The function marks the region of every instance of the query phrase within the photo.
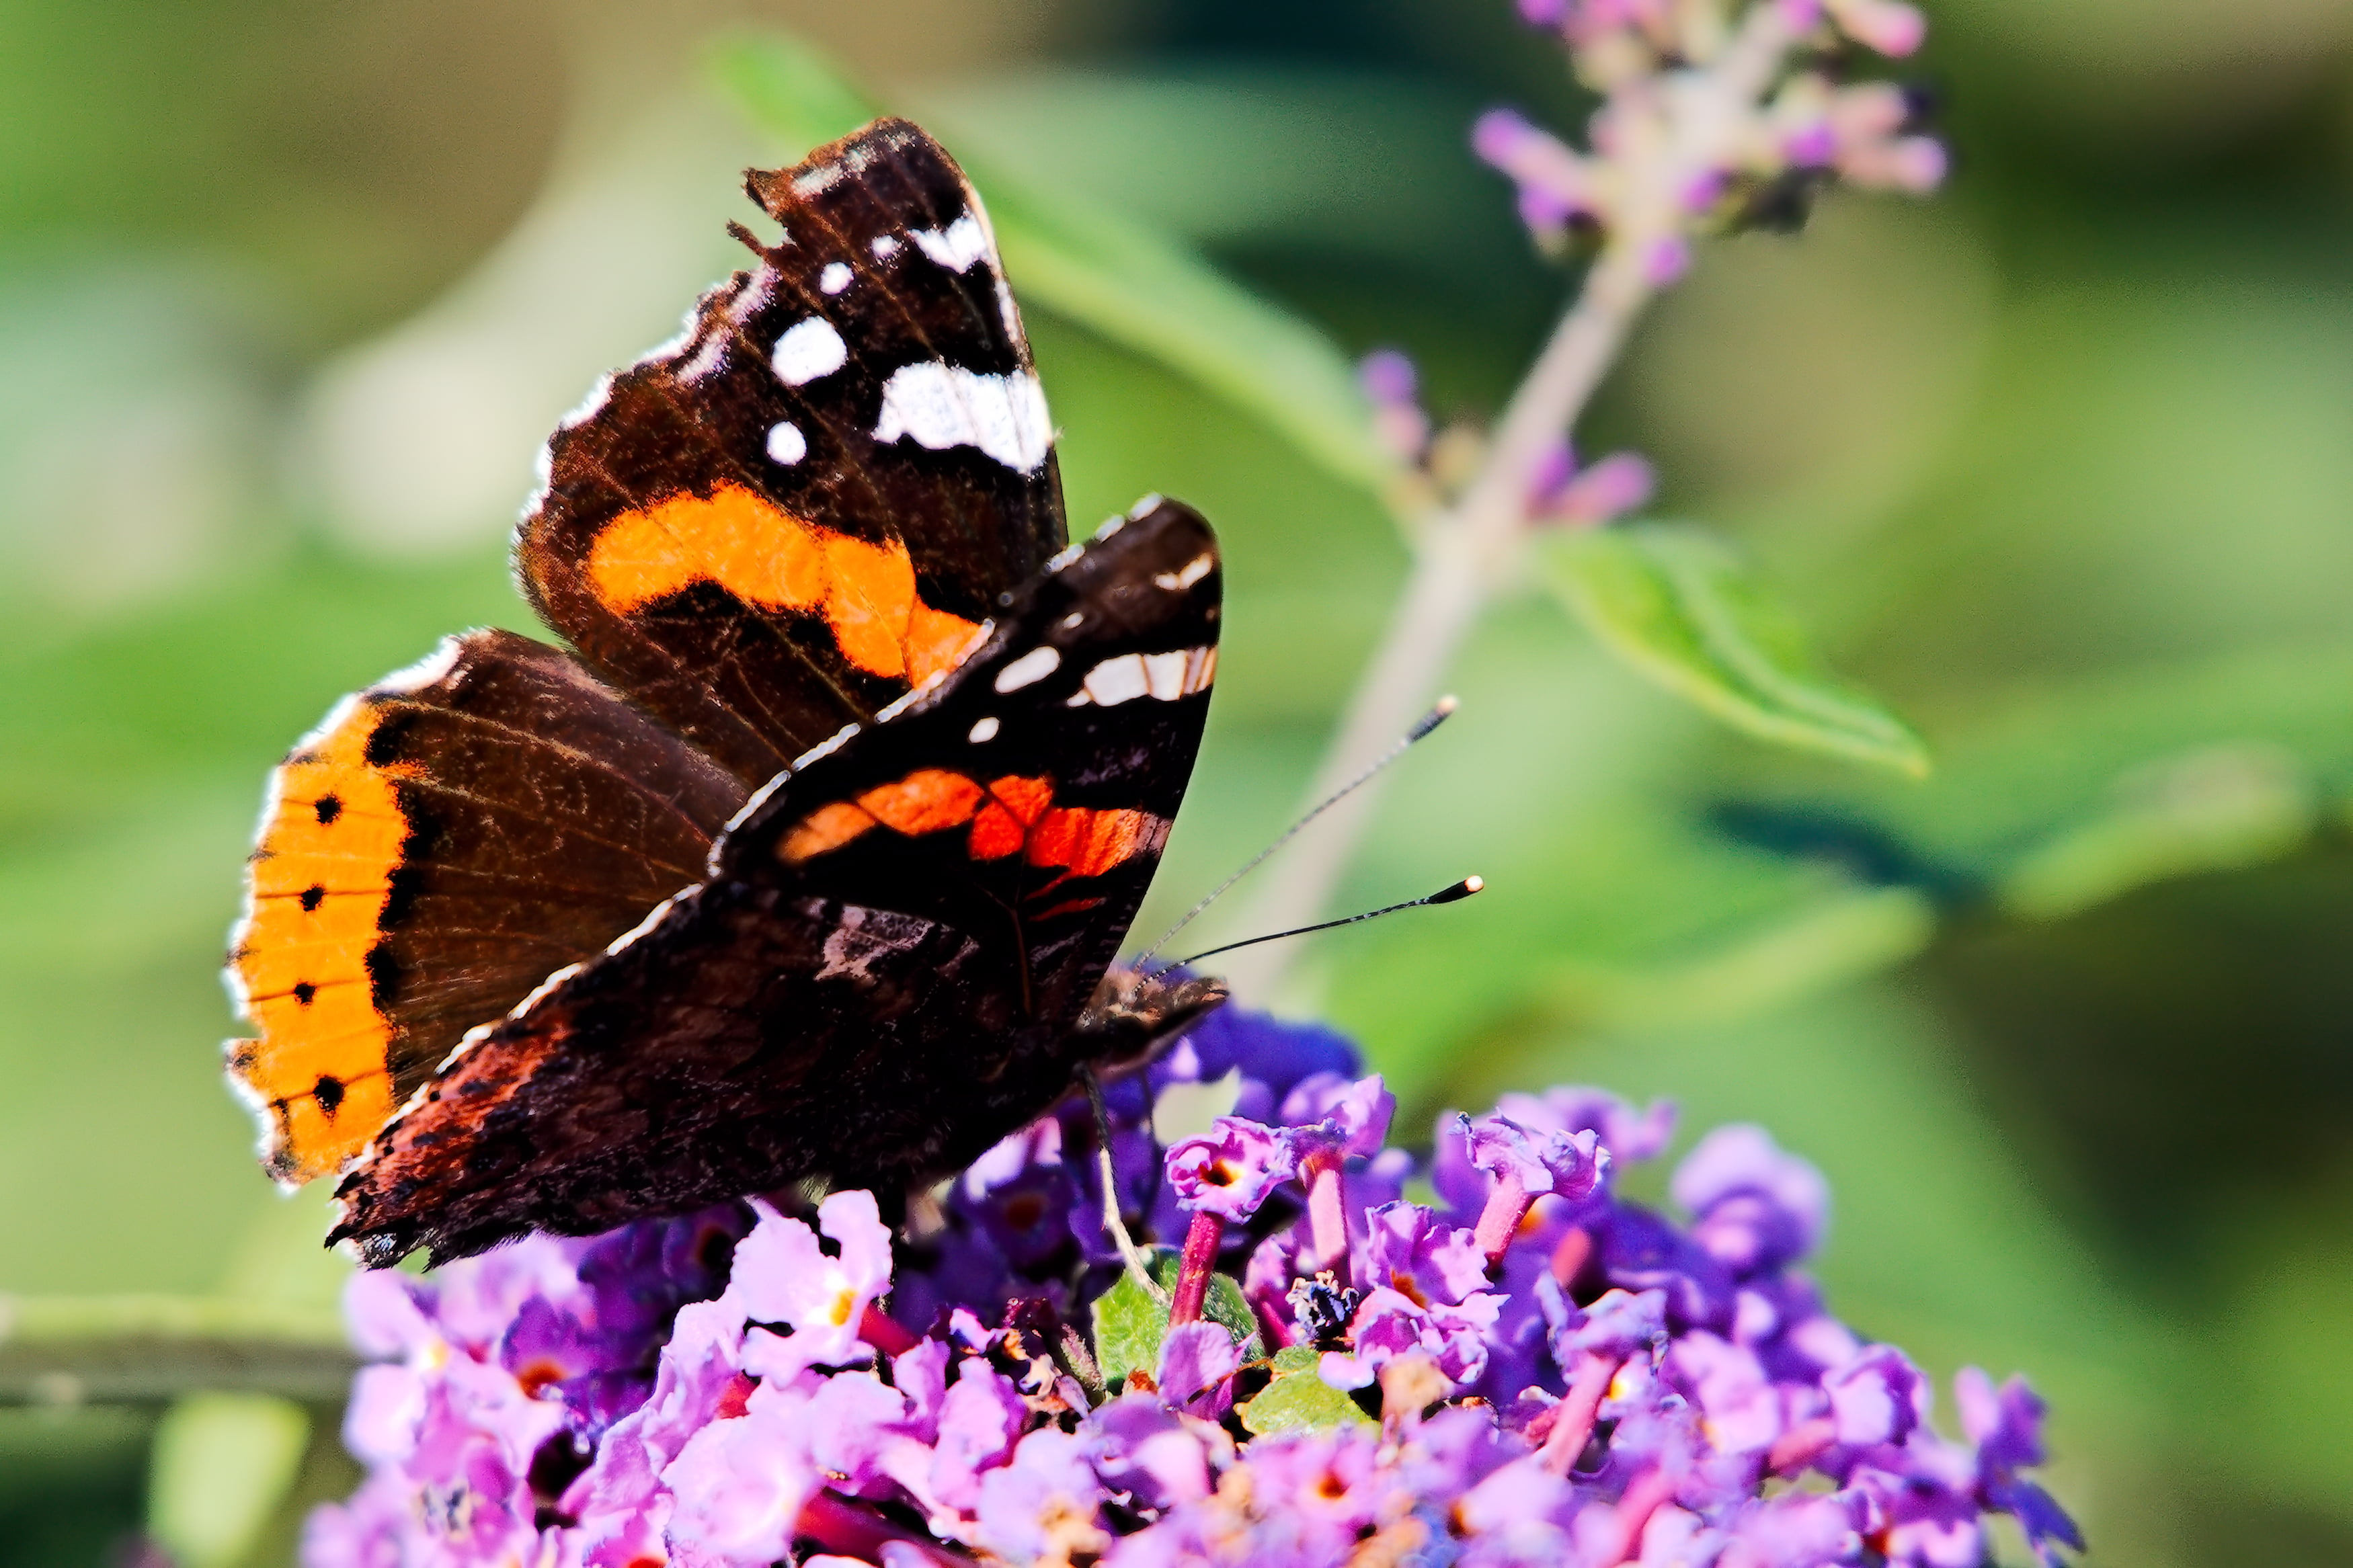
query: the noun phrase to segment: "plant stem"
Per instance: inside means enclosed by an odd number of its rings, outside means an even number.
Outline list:
[[[0,1298],[0,1403],[163,1402],[196,1390],[259,1392],[301,1399],[335,1398],[346,1390],[357,1363],[336,1310],[250,1301],[233,1297],[117,1296]]]
[[[1430,522],[1419,543],[1408,584],[1307,794],[1322,800],[1385,752],[1432,701],[1522,528],[1530,485],[1551,443],[1568,428],[1601,379],[1651,289],[1630,248],[1614,246],[1597,260],[1579,296],[1510,403],[1477,478],[1456,503]],[[1329,810],[1318,832],[1303,838],[1282,875],[1261,885],[1243,928],[1271,931],[1311,922],[1322,913],[1372,818],[1387,781],[1376,778]],[[1227,977],[1237,992],[1263,998],[1274,990],[1301,946],[1292,942],[1247,950],[1228,965]]]
[[[1657,245],[1683,232],[1683,195],[1694,173],[1716,165],[1736,115],[1768,89],[1793,37],[1779,5],[1757,0],[1720,54],[1689,79],[1672,119],[1656,100],[1645,106],[1661,134],[1629,151],[1629,199],[1570,308],[1506,405],[1478,472],[1455,501],[1428,521],[1418,540],[1409,581],[1306,795],[1318,802],[1378,758],[1429,705],[1479,613],[1514,560],[1527,522],[1527,500],[1541,463],[1572,427],[1620,353],[1631,325],[1657,291],[1650,260]],[[1284,874],[1263,884],[1241,925],[1250,931],[1275,931],[1309,923],[1324,911],[1374,816],[1386,780],[1376,779],[1329,810],[1319,831],[1302,841]],[[1302,945],[1294,942],[1249,949],[1226,966],[1235,991],[1265,1001],[1275,992]],[[1646,81],[1637,90],[1654,96],[1660,84]]]

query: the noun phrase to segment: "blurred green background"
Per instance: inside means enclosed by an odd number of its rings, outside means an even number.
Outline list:
[[[1947,0],[1917,65],[1958,154],[1950,191],[1930,203],[1834,197],[1803,236],[1723,241],[1642,328],[1580,440],[1647,451],[1664,476],[1658,510],[1729,531],[1847,671],[1927,732],[1940,767],[1920,785],[1768,751],[1714,725],[1617,665],[1548,600],[1498,605],[1454,673],[1462,714],[1399,773],[1344,899],[1379,902],[1482,870],[1486,898],[1324,942],[1291,997],[1359,1033],[1417,1119],[1510,1086],[1578,1079],[1683,1101],[1688,1129],[1749,1117],[1827,1169],[1840,1202],[1821,1273],[1841,1314],[1930,1364],[2026,1371],[2054,1403],[2052,1488],[2084,1521],[2098,1564],[2316,1566],[2353,1552],[2353,6],[2337,0]],[[730,265],[738,168],[779,152],[712,83],[708,40],[747,21],[796,27],[971,160],[1124,209],[1359,352],[1409,348],[1441,415],[1491,412],[1566,299],[1465,144],[1469,118],[1494,100],[1577,122],[1558,59],[1491,0],[884,0],[821,4],[0,0],[0,1291],[209,1291],[224,1286],[256,1229],[314,1220],[271,1195],[217,1069],[230,1020],[215,973],[265,772],[331,702],[468,624],[531,625],[507,583],[503,539],[542,437],[597,372],[663,337],[692,294]],[[1225,535],[1232,598],[1213,731],[1147,926],[1282,826],[1404,572],[1383,512],[1247,413],[1031,302],[1076,526],[1160,489],[1201,505]],[[122,1562],[142,1520],[153,1411],[55,1406],[0,1411],[0,1564]],[[346,1485],[319,1443],[304,1485]]]

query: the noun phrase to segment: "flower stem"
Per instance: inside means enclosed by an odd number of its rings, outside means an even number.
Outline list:
[[[1349,1283],[1348,1236],[1345,1216],[1344,1156],[1335,1151],[1322,1151],[1308,1156],[1304,1171],[1313,1257],[1308,1262],[1308,1274],[1329,1270],[1343,1287]]]
[[[1209,1281],[1223,1237],[1224,1218],[1206,1209],[1193,1214],[1181,1255],[1179,1275],[1171,1307],[1171,1327],[1196,1321],[1201,1318]]]
[[[972,1559],[822,1489],[804,1505],[795,1531],[833,1552],[880,1563],[884,1543],[899,1543],[910,1548],[939,1568],[971,1568]]]
[[[1565,1476],[1574,1468],[1593,1431],[1598,1410],[1620,1363],[1615,1358],[1590,1354],[1581,1356],[1546,1439],[1542,1460],[1552,1472]]]
[[[1799,1424],[1786,1432],[1773,1443],[1767,1453],[1764,1467],[1770,1472],[1786,1473],[1800,1468],[1828,1448],[1836,1441],[1837,1430],[1835,1422],[1828,1416],[1820,1416]]]
[[[1407,584],[1306,796],[1319,802],[1380,756],[1428,706],[1481,610],[1510,566],[1528,523],[1528,500],[1542,462],[1572,427],[1618,356],[1632,324],[1661,286],[1651,267],[1655,248],[1682,234],[1682,197],[1694,174],[1724,163],[1743,108],[1768,89],[1794,36],[1779,4],[1757,0],[1725,48],[1684,84],[1672,130],[1628,155],[1625,209],[1564,318],[1504,408],[1479,470],[1456,500],[1422,524]],[[1272,931],[1310,923],[1323,913],[1375,816],[1386,780],[1375,779],[1328,810],[1320,830],[1298,845],[1286,876],[1263,885],[1240,928]],[[1239,994],[1264,998],[1274,992],[1303,946],[1289,942],[1250,949],[1227,964],[1227,978]]]
[[[1474,1228],[1474,1240],[1485,1255],[1491,1273],[1498,1265],[1533,1202],[1518,1172],[1508,1167],[1498,1174]]]
[[[1673,1495],[1675,1484],[1673,1477],[1662,1466],[1643,1473],[1630,1483],[1616,1508],[1614,1519],[1618,1539],[1614,1554],[1606,1553],[1592,1559],[1603,1568],[1612,1568],[1636,1556],[1642,1532],[1651,1514]]]
[[[921,1342],[920,1338],[886,1315],[879,1307],[870,1303],[861,1315],[859,1331],[860,1338],[883,1354],[894,1357],[913,1349]]]

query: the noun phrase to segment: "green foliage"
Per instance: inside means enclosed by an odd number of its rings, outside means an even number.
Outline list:
[[[1817,666],[1798,626],[1720,541],[1689,526],[1641,523],[1554,536],[1538,543],[1544,580],[1606,645],[1644,675],[1739,730],[1778,744],[1862,761],[1916,776],[1928,772],[1928,751],[1915,731],[1873,700],[1833,680]]]
[[[185,1568],[226,1568],[246,1557],[297,1475],[311,1436],[310,1414],[300,1405],[265,1395],[209,1393],[181,1399],[166,1413],[156,1432],[149,1475],[148,1532]]]
[[[1113,1288],[1096,1300],[1092,1308],[1094,1353],[1106,1387],[1115,1394],[1123,1389],[1129,1373],[1155,1373],[1169,1325],[1169,1308],[1153,1299],[1131,1273],[1124,1273]],[[1261,1354],[1257,1320],[1238,1283],[1224,1274],[1211,1275],[1203,1317],[1228,1329],[1246,1362]],[[1148,1250],[1149,1273],[1163,1290],[1173,1290],[1179,1272],[1180,1253],[1159,1247]]]
[[[1311,1346],[1290,1346],[1278,1351],[1271,1362],[1271,1380],[1264,1390],[1238,1408],[1243,1426],[1256,1436],[1290,1431],[1314,1430],[1351,1425],[1371,1425],[1374,1421],[1348,1394],[1324,1382],[1318,1370],[1322,1353]]]

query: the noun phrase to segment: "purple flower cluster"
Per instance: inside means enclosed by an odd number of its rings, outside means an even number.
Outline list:
[[[1617,452],[1581,465],[1569,443],[1561,439],[1548,447],[1530,482],[1526,516],[1539,525],[1573,528],[1602,525],[1646,506],[1656,488],[1656,473],[1647,459],[1633,452]],[[1420,401],[1418,372],[1411,359],[1399,350],[1383,348],[1366,356],[1358,365],[1359,384],[1372,407],[1375,436],[1421,483],[1425,500],[1458,487],[1445,444],[1469,434],[1460,426],[1440,431]]]
[[[1751,0],[1736,9],[1717,0],[1519,0],[1524,19],[1560,36],[1584,79],[1605,96],[1589,126],[1585,153],[1509,109],[1492,110],[1476,123],[1472,141],[1478,156],[1514,181],[1523,219],[1546,245],[1560,246],[1573,229],[1599,233],[1637,253],[1651,288],[1672,282],[1689,266],[1691,235],[1727,221],[1772,221],[1811,185],[1834,178],[1861,187],[1925,194],[1943,182],[1947,158],[1938,141],[1912,132],[1915,106],[1904,89],[1886,82],[1841,83],[1823,61],[1843,40],[1892,58],[1913,54],[1926,35],[1921,12],[1901,0]]]
[[[802,1215],[762,1200],[576,1241],[535,1237],[422,1279],[387,1271],[355,1280],[349,1311],[369,1364],[354,1386],[344,1436],[369,1472],[356,1495],[313,1515],[303,1549],[306,1568],[946,1568],[955,1564],[1538,1564],[1767,1568],[1855,1563],[1979,1568],[1989,1514],[2010,1514],[2046,1564],[2080,1540],[2068,1518],[2023,1472],[2042,1461],[2041,1405],[2025,1386],[1964,1371],[1956,1385],[1965,1445],[1931,1429],[1929,1382],[1897,1349],[1866,1342],[1828,1313],[1798,1266],[1823,1237],[1828,1196],[1820,1173],[1751,1126],[1716,1129],[1683,1159],[1670,1186],[1685,1225],[1619,1195],[1612,1171],[1664,1151],[1673,1117],[1585,1089],[1507,1098],[1485,1118],[1443,1117],[1427,1156],[1386,1145],[1395,1102],[1339,1037],[1227,1008],[1142,1073],[1110,1086],[1112,1197],[1164,1275],[1182,1243],[1166,1306],[1124,1270],[1105,1222],[1093,1118],[1077,1099],[990,1151],[893,1235],[866,1192],[839,1192]],[[1159,1139],[1155,1106],[1229,1100],[1204,1134]]]

